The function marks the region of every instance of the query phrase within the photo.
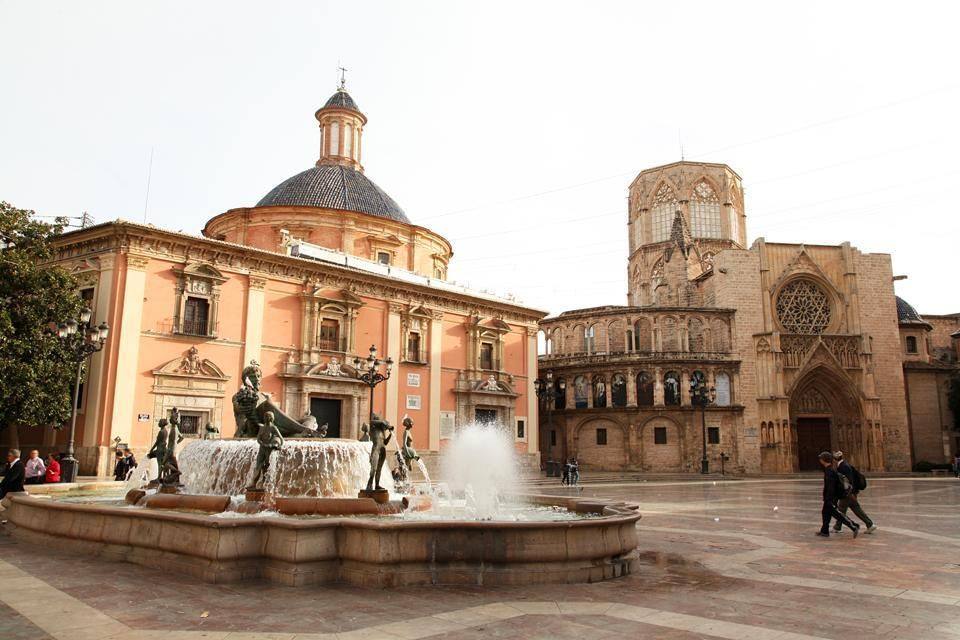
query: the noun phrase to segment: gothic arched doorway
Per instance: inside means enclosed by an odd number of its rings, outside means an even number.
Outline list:
[[[790,422],[795,464],[798,470],[821,470],[817,457],[820,452],[842,450],[851,461],[866,468],[868,464],[865,447],[867,438],[862,427],[864,423],[862,410],[855,387],[844,375],[824,366],[818,366],[803,375],[790,392]]]

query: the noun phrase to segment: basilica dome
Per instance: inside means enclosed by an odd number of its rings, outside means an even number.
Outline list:
[[[397,203],[370,179],[354,168],[338,164],[324,164],[310,168],[287,179],[275,187],[257,203],[256,207],[275,206],[302,206],[355,211],[410,224],[410,221]]]

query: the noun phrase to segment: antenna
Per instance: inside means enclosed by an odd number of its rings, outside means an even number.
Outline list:
[[[154,152],[154,147],[151,147],[150,159],[149,162],[145,199],[143,221],[146,225],[147,219],[147,211],[149,199],[150,186],[151,182],[152,174],[152,168]]]
[[[682,129],[678,128],[678,141],[680,150],[681,162],[685,160],[684,148],[682,138],[681,130]]]

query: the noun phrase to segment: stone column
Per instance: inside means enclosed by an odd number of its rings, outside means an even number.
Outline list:
[[[681,406],[691,406],[690,379],[690,372],[686,369],[682,369],[680,376],[680,384]]]
[[[136,397],[136,384],[139,378],[139,349],[146,276],[145,270],[149,262],[149,257],[127,254],[126,259],[125,280],[120,317],[120,325],[115,344],[117,353],[111,427],[106,444],[117,435],[124,442],[130,442],[134,421]]]
[[[83,423],[82,446],[89,447],[97,446],[99,442],[98,437],[100,427],[104,422],[101,413],[101,398],[103,394],[104,382],[106,369],[104,363],[105,351],[100,351],[92,356],[86,384],[88,388],[86,394],[87,401]],[[109,322],[110,310],[110,301],[115,274],[116,255],[109,254],[99,257],[100,268],[96,293],[96,302],[94,311],[93,320],[98,324],[105,321]]]
[[[392,425],[398,426],[399,416],[399,398],[401,322],[402,305],[390,302],[387,323],[387,346],[384,360],[388,357],[392,358],[395,364],[393,374],[385,383],[386,387],[386,404],[384,414],[384,418]]]
[[[660,407],[664,406],[664,397],[663,378],[662,380],[663,373],[661,367],[656,367],[654,370],[654,405]]]
[[[567,409],[571,409],[575,408],[575,404],[574,381],[575,376],[566,378],[565,399],[565,406]]]
[[[594,408],[594,386],[593,379],[592,375],[590,376],[586,376],[587,385],[587,408]]]
[[[441,382],[442,378],[442,357],[443,313],[438,311],[432,314],[429,330],[430,337],[429,366],[430,383],[429,390],[429,427],[428,446],[431,451],[439,451],[440,443]]]
[[[637,372],[632,369],[628,369],[626,374],[627,376],[627,384],[626,399],[628,407],[637,407],[638,403],[636,380]]]
[[[260,354],[262,343],[264,306],[265,302],[265,291],[266,279],[249,274],[246,307],[246,319],[244,335],[244,354],[242,363],[245,367],[252,360],[260,361]]]
[[[538,404],[535,381],[538,376],[537,327],[527,327],[527,364],[526,368],[527,382],[526,386],[527,412],[525,430],[528,453],[535,453],[539,451]]]

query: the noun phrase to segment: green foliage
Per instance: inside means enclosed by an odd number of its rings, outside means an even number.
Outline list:
[[[63,221],[47,224],[32,219],[33,211],[18,209],[5,202],[0,202],[0,430],[12,426],[58,426],[69,418],[76,371],[74,351],[78,337],[66,344],[47,326],[52,322],[78,318],[82,304],[73,277],[63,269],[48,264],[53,255],[51,239],[63,230]]]
[[[953,415],[953,428],[960,430],[960,373],[954,373],[951,377],[948,383],[948,392],[947,390],[948,405]]]

